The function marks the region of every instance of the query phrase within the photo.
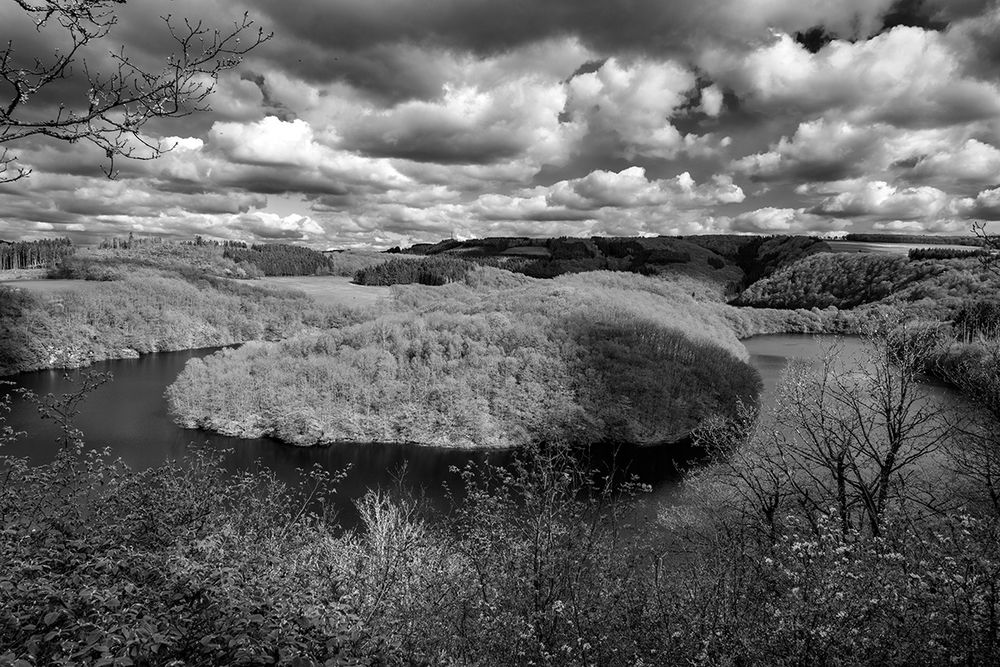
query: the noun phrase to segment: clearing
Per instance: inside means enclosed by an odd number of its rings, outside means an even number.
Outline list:
[[[295,276],[293,277],[265,277],[250,283],[283,288],[301,290],[320,304],[356,307],[367,307],[391,296],[391,288],[380,286],[365,286],[352,283],[350,277],[328,276]]]

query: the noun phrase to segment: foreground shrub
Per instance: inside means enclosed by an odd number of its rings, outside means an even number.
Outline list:
[[[31,468],[23,461],[0,456],[0,516],[3,522],[0,561],[0,664],[242,664],[363,664],[379,649],[361,629],[355,611],[343,598],[332,570],[317,565],[331,560],[330,523],[318,514],[303,511],[301,491],[285,487],[266,472],[229,476],[210,455],[137,473],[98,453],[84,453],[78,447],[65,450],[50,464]],[[316,495],[330,480],[325,474],[314,473],[302,488]]]

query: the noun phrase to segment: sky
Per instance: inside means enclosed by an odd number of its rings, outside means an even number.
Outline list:
[[[311,0],[128,0],[104,46],[124,49],[141,63],[162,63],[170,49],[161,16],[167,13],[225,27],[245,12],[274,36],[219,79],[208,113],[150,123],[143,130],[146,141],[174,148],[156,161],[118,161],[116,179],[102,173],[103,156],[88,146],[33,139],[9,145],[31,177],[0,187],[0,240],[68,236],[79,244],[132,234],[294,243],[320,248],[407,246],[419,242],[492,236],[635,236],[719,233],[836,234],[847,232],[968,233],[975,221],[1000,221],[1000,4],[989,0]],[[29,29],[13,0],[0,0],[0,38],[25,58],[54,52],[58,36]],[[31,101],[39,114],[63,101],[66,87]],[[103,55],[95,53],[90,64],[99,70]]]

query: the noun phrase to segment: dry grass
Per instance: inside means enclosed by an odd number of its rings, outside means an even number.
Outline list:
[[[390,287],[366,286],[358,285],[351,282],[352,278],[333,276],[308,276],[304,277],[266,277],[251,284],[262,284],[266,286],[300,290],[320,304],[353,307],[368,307],[391,296]]]
[[[918,243],[884,243],[849,241],[826,241],[835,252],[866,253],[886,254],[907,255],[911,249],[924,249],[929,248],[971,251],[976,250],[976,246]]]

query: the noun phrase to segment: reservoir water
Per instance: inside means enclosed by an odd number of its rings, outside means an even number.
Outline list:
[[[408,488],[423,490],[430,499],[444,499],[443,483],[459,481],[450,468],[462,467],[471,461],[501,463],[511,460],[508,452],[477,452],[387,444],[343,444],[326,447],[299,448],[265,438],[246,440],[179,428],[171,421],[163,394],[189,360],[211,354],[215,349],[149,354],[138,358],[96,363],[87,370],[112,373],[114,379],[93,392],[80,406],[80,414],[74,423],[84,434],[88,448],[105,448],[136,469],[187,458],[196,447],[222,452],[224,466],[231,470],[270,469],[287,482],[297,477],[298,470],[318,464],[331,471],[351,468],[338,489],[337,503],[346,523],[352,523],[354,501],[371,488],[398,486],[400,478]],[[792,358],[812,358],[835,341],[833,336],[770,335],[751,338],[744,342],[750,354],[750,362],[761,374],[764,384],[763,401],[769,401],[782,372]],[[7,422],[26,434],[0,454],[29,457],[35,464],[50,461],[58,450],[59,430],[53,422],[40,420],[33,404],[16,396]],[[644,483],[652,485],[658,497],[669,496],[677,478],[674,460],[681,452],[669,447],[633,448],[617,452],[617,461],[626,465]],[[64,371],[52,370],[17,374],[6,379],[39,395],[72,391],[74,387]],[[860,341],[846,337],[838,342],[849,356],[860,350]],[[71,378],[81,371],[68,371]]]

